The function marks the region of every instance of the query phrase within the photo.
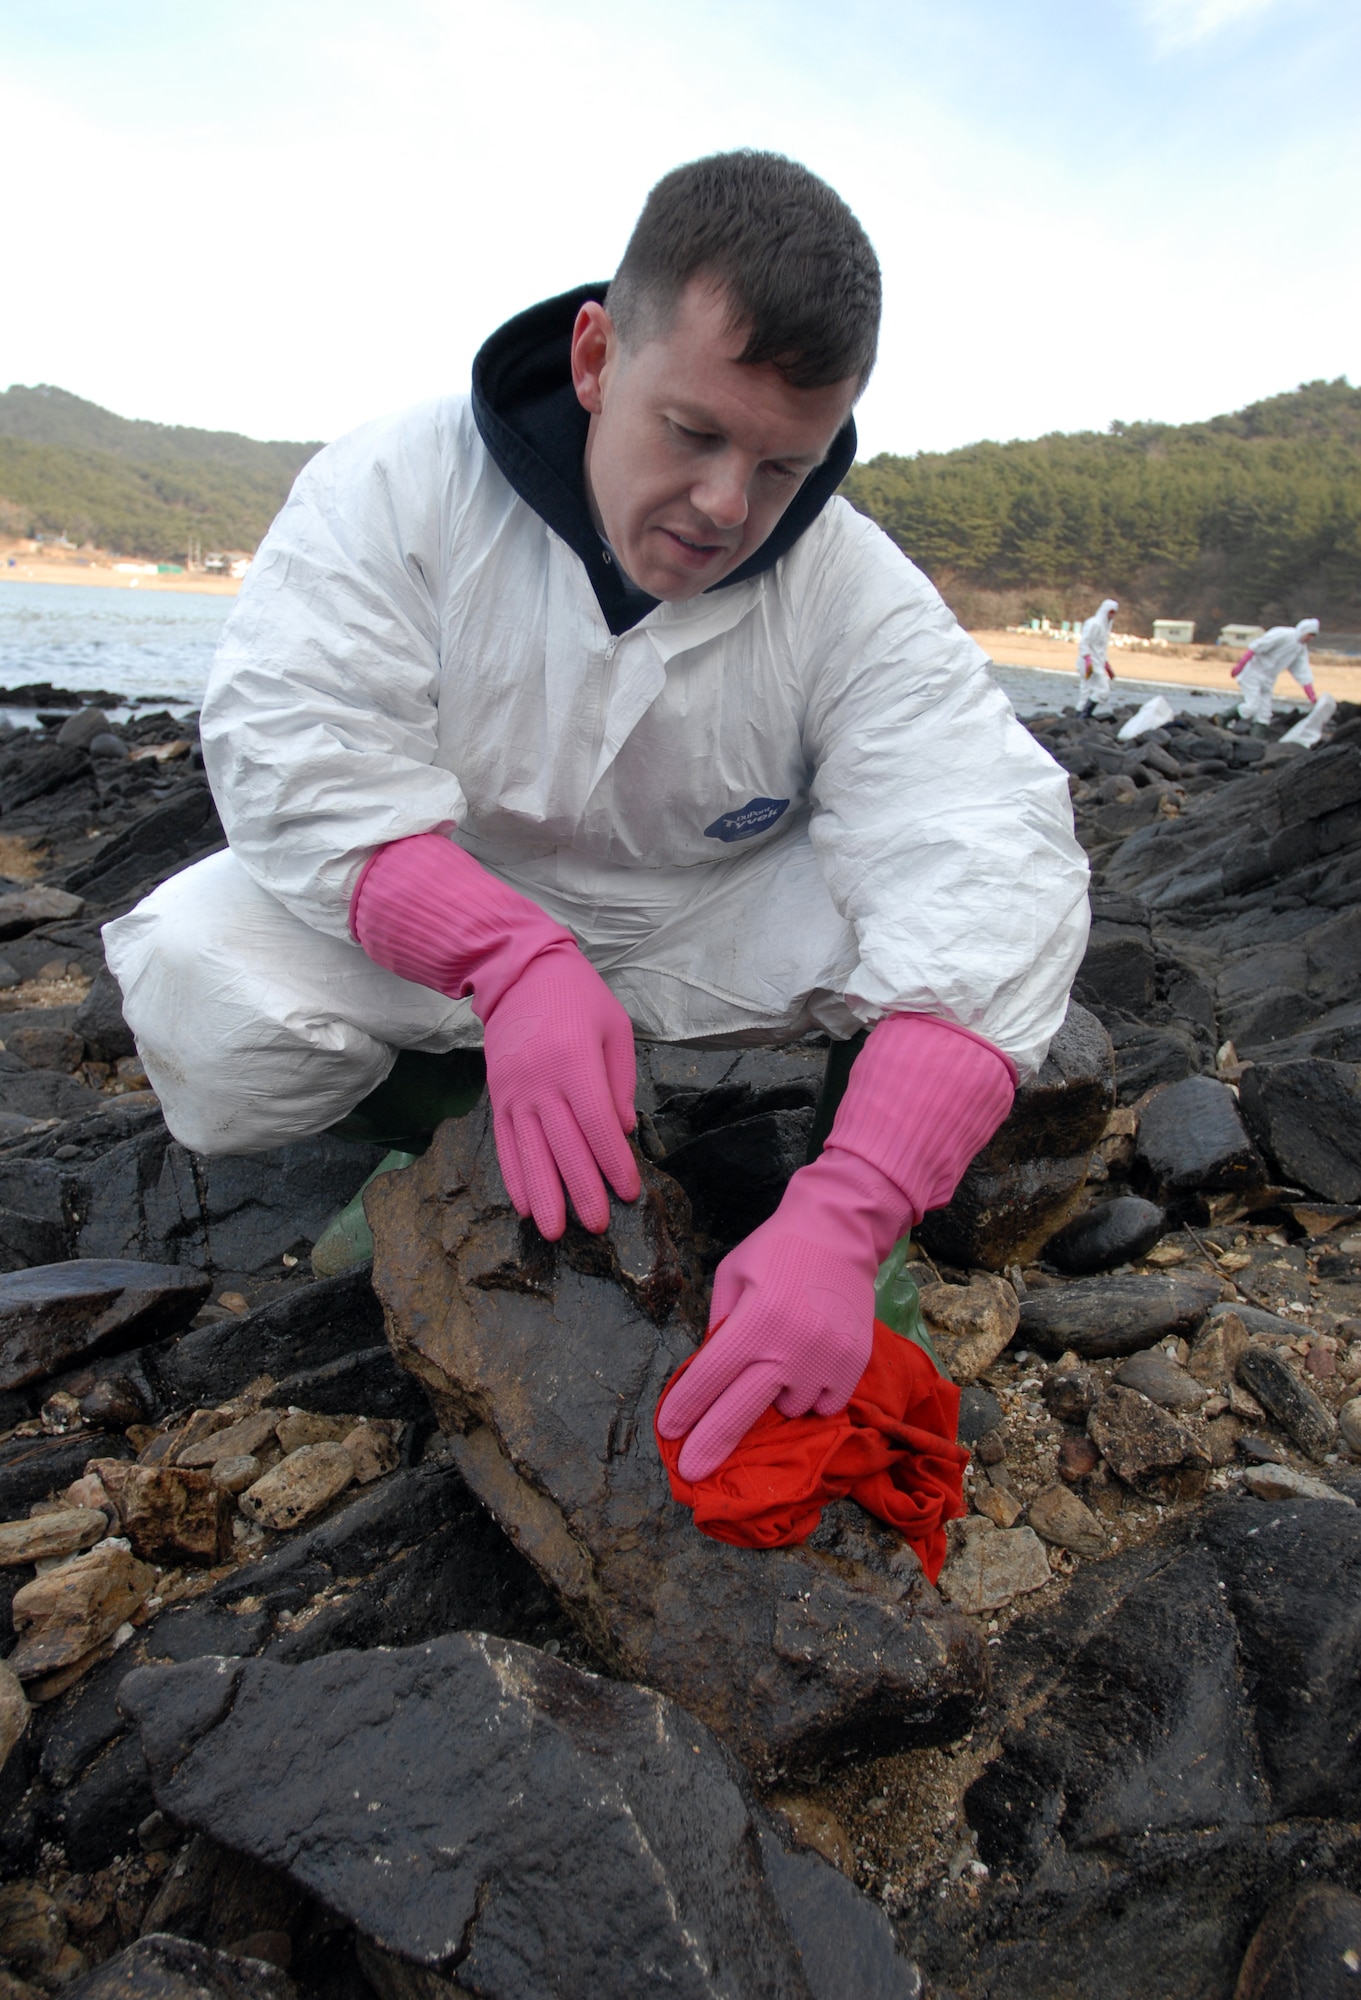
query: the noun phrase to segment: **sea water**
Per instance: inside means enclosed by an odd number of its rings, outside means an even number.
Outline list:
[[[0,690],[43,682],[74,691],[107,691],[134,701],[158,697],[173,707],[199,704],[215,647],[234,599],[226,595],[90,585],[50,584],[0,579]]]
[[[235,599],[225,595],[0,580],[0,690],[41,682],[73,691],[104,690],[135,702],[158,701],[175,708],[194,708],[200,702],[219,635]],[[996,664],[993,672],[1021,716],[1077,704],[1075,676],[1066,673]],[[1154,692],[1163,692],[1177,711],[1211,713],[1233,705],[1234,695],[1121,678],[1115,699],[1122,704],[1139,704]],[[32,711],[4,710],[13,722],[33,721]]]

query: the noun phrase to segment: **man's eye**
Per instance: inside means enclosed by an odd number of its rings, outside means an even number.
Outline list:
[[[688,441],[700,444],[711,444],[720,441],[712,434],[706,433],[676,423],[672,426],[680,436]]]
[[[766,468],[770,475],[781,481],[799,480],[802,476],[801,469],[781,464],[771,464]]]

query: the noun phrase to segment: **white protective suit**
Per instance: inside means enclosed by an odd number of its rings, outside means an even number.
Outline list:
[[[1313,681],[1307,639],[1319,632],[1319,620],[1307,617],[1295,626],[1274,626],[1253,644],[1249,661],[1238,676],[1238,685],[1242,697],[1237,713],[1242,718],[1256,723],[1269,724],[1273,716],[1273,689],[1279,673],[1287,670],[1301,686],[1312,691]]]
[[[1094,614],[1084,622],[1079,636],[1076,667],[1081,701],[1089,701],[1099,706],[1107,700],[1113,687],[1113,678],[1106,662],[1113,616],[1118,607],[1118,600],[1105,599]]]
[[[400,1048],[447,1049],[482,1041],[472,1009],[373,964],[348,935],[350,901],[364,861],[379,845],[438,827],[570,929],[646,1038],[732,1045],[794,1038],[821,1024],[838,1038],[892,1010],[925,1011],[973,1028],[1033,1072],[1060,1022],[1088,929],[1086,861],[1073,836],[1066,776],[1024,729],[934,588],[872,523],[834,498],[767,572],[651,612],[612,637],[581,559],[515,490],[488,451],[467,398],[451,398],[357,431],[307,465],[251,568],[216,657],[203,709],[201,741],[231,849],[179,874],[103,933],[129,1021],[173,1133],[200,1152],[249,1152],[326,1128],[382,1081]]]

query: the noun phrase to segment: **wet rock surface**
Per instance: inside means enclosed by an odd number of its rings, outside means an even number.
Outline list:
[[[288,1877],[401,1965],[427,1968],[487,1996],[587,1991],[632,1997],[643,1965],[651,1981],[683,1994],[831,1995],[846,1988],[812,1979],[797,1934],[810,1929],[842,1978],[858,1961],[866,1994],[906,1997],[919,1989],[914,1969],[899,1960],[883,1915],[824,1863],[806,1856],[771,1867],[774,1838],[755,1815],[736,1766],[696,1719],[656,1692],[601,1680],[525,1647],[463,1633],[400,1652],[338,1655],[303,1667],[205,1661],[135,1674],[122,1684],[121,1703],[139,1725],[160,1808]],[[295,1810],[282,1816],[253,1775],[265,1760],[288,1771]],[[295,1804],[305,1793],[310,1807],[302,1827]]]
[[[949,1207],[926,1216],[920,1230],[921,1241],[933,1256],[966,1268],[979,1265],[996,1271],[1030,1259],[1065,1224],[1080,1200],[1093,1148],[1101,1137],[1116,1098],[1110,1040],[1093,1015],[1073,1001],[1038,1075],[1020,1087],[1010,1117],[967,1171]]]
[[[1143,1547],[1081,1571],[1060,1605],[1012,1628],[996,1656],[997,1701],[1007,1716],[983,1767],[964,1795],[968,1824],[990,1878],[971,1904],[927,1911],[907,1929],[937,1979],[964,1992],[1049,1997],[1086,1989],[1095,1964],[1103,1993],[1133,2000],[1149,1995],[1230,1996],[1262,1909],[1324,1879],[1349,1888],[1361,1868],[1356,1761],[1349,1732],[1358,1689],[1346,1667],[1355,1643],[1350,1581],[1361,1562],[1361,1526],[1355,1510],[1298,1503],[1268,1509],[1250,1500],[1220,1499]]]
[[[673,1503],[652,1435],[652,1416],[664,1385],[697,1340],[685,1262],[683,1196],[667,1178],[649,1171],[639,1205],[613,1204],[608,1234],[595,1239],[572,1225],[559,1247],[532,1240],[514,1215],[500,1177],[486,1109],[440,1127],[429,1153],[408,1172],[376,1181],[366,1201],[376,1246],[374,1276],[396,1352],[429,1392],[458,1467],[614,1669],[675,1696],[757,1768],[804,1762],[933,1728],[981,1688],[982,1658],[976,1635],[943,1606],[900,1541],[845,1502],[830,1510],[809,1546],[775,1551],[737,1549],[696,1534],[689,1512]]]
[[[1097,1276],[1028,1296],[1020,1309],[1021,1336],[1044,1352],[1056,1354],[1069,1351],[1085,1357],[1129,1354],[1169,1335],[1193,1334],[1222,1294],[1219,1280],[1206,1274],[1145,1274]]]
[[[1361,1486],[1361,1202],[1354,1173],[1361,960],[1361,717],[1343,705],[1323,753],[1298,754],[1184,717],[1142,744],[1114,746],[1112,723],[1041,716],[1031,726],[1071,769],[1079,831],[1094,861],[1093,935],[1063,1042],[948,1211],[928,1221],[921,1289],[954,1309],[973,1296],[962,1333],[933,1321],[962,1378],[970,1517],[952,1527],[950,1565],[990,1607],[940,1606],[993,1665],[992,1690],[918,1741],[846,1764],[825,1754],[778,1779],[783,1846],[762,1832],[765,1877],[798,1941],[812,1991],[916,1992],[915,1953],[937,1997],[1069,2000],[1075,1989],[1160,1999],[1329,1990],[1357,1879],[1350,1681],[1317,1633],[1356,1599],[1349,1555],[1336,1543]],[[191,1989],[339,2000],[448,1990],[444,1977],[384,1951],[282,1875],[157,1812],[140,1739],[116,1703],[129,1671],[216,1656],[297,1667],[486,1631],[595,1672],[632,1671],[591,1643],[464,1479],[418,1379],[395,1362],[367,1272],[311,1283],[309,1243],[375,1163],[374,1150],[314,1141],[271,1161],[200,1162],[169,1141],[103,968],[97,926],[220,837],[187,724],[146,714],[108,733],[133,758],[90,753],[102,734],[87,714],[82,738],[0,744],[0,833],[10,835],[8,895],[57,890],[84,906],[11,933],[0,957],[0,1269],[20,1274],[82,1256],[168,1266],[205,1292],[192,1313],[59,1354],[0,1396],[0,1542],[26,1553],[96,1533],[91,1545],[0,1567],[0,1650],[24,1663],[11,1600],[131,1535],[93,1463],[206,1479],[226,1507],[228,1553],[123,1551],[151,1580],[131,1616],[60,1668],[0,1682],[0,1849],[14,1894],[0,1911],[0,1959],[30,1993],[77,1989],[80,1978],[197,1982]],[[737,1053],[640,1048],[642,1150],[688,1176],[699,1215],[686,1255],[698,1302],[716,1258],[775,1201],[809,1131],[826,1052],[812,1045]],[[1203,1287],[1211,1306],[1128,1350],[1099,1346],[1110,1303],[1064,1320],[1063,1296],[1101,1275]],[[326,1445],[354,1474],[310,1519],[266,1528],[240,1502],[293,1451]],[[846,1504],[829,1511],[815,1548],[875,1595],[900,1581],[889,1542]],[[1200,1524],[1239,1508],[1256,1597],[1251,1616],[1219,1557],[1188,1581]],[[893,1919],[905,1957],[825,1908],[830,1854]],[[1286,1726],[1314,1729],[1314,1765],[1336,1784],[1333,1802],[1279,1783],[1277,1742]],[[793,1650],[840,1674],[841,1623],[801,1600]],[[1270,1799],[1200,1792],[1209,1765],[1255,1772]],[[1024,1317],[1004,1345],[983,1294],[1004,1274]],[[1236,1623],[1216,1658],[1237,1664],[1212,1700],[1201,1668],[1226,1613]],[[1263,1174],[1234,1171],[1232,1097]],[[273,1768],[259,1786],[288,1822],[287,1786]],[[1283,1521],[1308,1514],[1310,1540],[1282,1546]],[[1116,1612],[1147,1562],[1137,1616]],[[1176,1425],[1182,1462],[1170,1466],[1162,1424]],[[1064,1229],[1088,1246],[1064,1260]]]

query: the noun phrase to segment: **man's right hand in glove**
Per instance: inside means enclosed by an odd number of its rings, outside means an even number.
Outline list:
[[[574,938],[533,903],[510,889],[443,834],[427,833],[393,843],[377,851],[360,877],[351,906],[351,933],[370,958],[401,976],[456,998],[469,995],[482,1023],[498,1159],[510,1197],[520,1216],[532,1216],[544,1237],[556,1240],[566,1227],[565,1193],[585,1228],[601,1234],[609,1223],[607,1182],[624,1201],[638,1197],[641,1179],[626,1135],[634,1129],[635,1055],[630,1018],[580,951]]]

